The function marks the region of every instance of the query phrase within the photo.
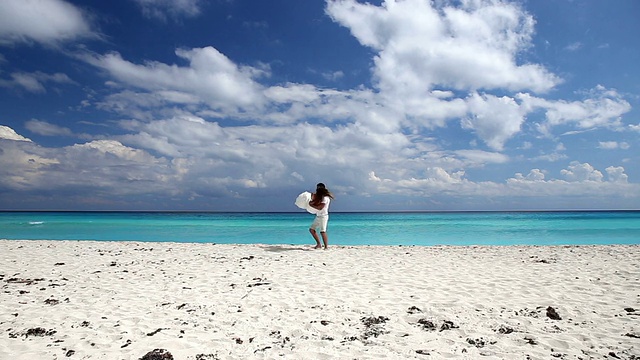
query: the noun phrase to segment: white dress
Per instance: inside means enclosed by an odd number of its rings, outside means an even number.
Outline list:
[[[306,191],[305,191],[298,196],[295,201],[295,205],[300,208],[312,214],[317,214],[318,210],[310,206],[309,203],[311,199],[311,193]]]

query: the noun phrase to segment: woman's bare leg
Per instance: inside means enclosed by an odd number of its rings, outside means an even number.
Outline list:
[[[311,229],[311,227],[309,230],[314,239],[316,243],[316,244],[315,248],[318,249],[322,247],[321,244],[320,240],[317,233],[315,229]]]
[[[324,244],[324,249],[326,250],[328,247],[328,236],[326,232],[321,232],[322,239]],[[316,240],[319,248],[320,244],[318,240]]]

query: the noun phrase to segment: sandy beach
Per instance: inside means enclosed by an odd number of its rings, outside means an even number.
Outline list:
[[[640,246],[605,246],[405,247],[334,247],[327,251],[298,246],[66,241],[0,241],[0,359],[429,359],[640,359]]]

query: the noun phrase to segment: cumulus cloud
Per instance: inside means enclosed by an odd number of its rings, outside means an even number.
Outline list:
[[[397,1],[393,0],[384,1],[382,6],[360,3],[354,0],[328,1],[327,12],[336,22],[350,29],[351,33],[364,45],[376,50],[374,75],[381,90],[403,92],[409,94],[423,94],[428,90],[442,86],[459,90],[504,88],[512,90],[532,90],[538,92],[546,92],[559,82],[558,78],[537,64],[517,64],[515,55],[529,47],[534,29],[534,19],[515,4],[498,1],[463,1],[459,7],[453,7],[447,2],[432,2],[420,0]]]
[[[640,190],[640,185],[628,183],[624,168],[620,167],[607,167],[608,180],[604,181],[602,173],[587,163],[571,162],[567,168],[562,170],[561,174],[565,179],[547,178],[547,171],[542,169],[533,169],[526,175],[517,172],[514,177],[507,179],[504,183],[487,181],[483,182],[475,182],[466,178],[466,173],[462,170],[446,170],[440,167],[427,168],[422,177],[414,177],[407,179],[398,179],[380,176],[375,171],[368,174],[368,182],[376,187],[376,191],[383,194],[400,194],[408,196],[435,197],[446,195],[451,199],[460,198],[470,199],[475,198],[485,199],[498,198],[544,198],[547,206],[553,207],[558,205],[557,200],[578,197],[585,199],[606,195],[619,197],[622,191],[632,197],[637,197],[636,191]]]
[[[62,42],[99,36],[92,29],[88,17],[77,7],[64,0],[2,0],[0,4],[0,44],[30,43],[34,42],[46,45],[56,45]]]
[[[346,0],[328,2],[326,12],[337,22],[349,28],[362,44],[377,50],[372,71],[376,89],[360,88],[348,91],[321,89],[309,84],[288,83],[266,86],[260,81],[270,75],[270,69],[263,65],[251,66],[237,64],[213,47],[176,50],[176,56],[187,62],[186,66],[149,61],[137,64],[124,59],[118,53],[84,56],[85,60],[109,73],[125,90],[108,96],[99,103],[100,107],[142,120],[152,120],[151,113],[164,118],[180,115],[173,105],[182,106],[186,111],[208,119],[235,119],[259,123],[292,124],[312,118],[329,125],[336,122],[348,122],[363,132],[396,133],[398,138],[406,137],[401,133],[415,132],[446,126],[451,119],[459,119],[462,129],[471,131],[492,150],[503,151],[508,140],[519,133],[528,113],[546,108],[547,120],[539,129],[549,129],[561,123],[575,123],[581,127],[598,126],[616,123],[618,117],[629,109],[629,105],[614,91],[598,87],[592,97],[580,102],[551,101],[525,93],[498,96],[490,93],[492,89],[504,91],[521,90],[543,92],[552,88],[561,80],[538,65],[517,63],[516,56],[530,46],[534,20],[515,4],[496,0],[464,2],[457,7],[447,3],[410,0],[399,2],[389,0],[378,6]],[[469,91],[468,96],[461,95],[461,91]],[[465,62],[456,65],[454,59]],[[460,53],[447,54],[454,49]]]
[[[381,6],[349,0],[328,2],[326,11],[333,20],[348,28],[360,43],[376,51],[372,72],[374,84],[379,91],[386,106],[397,111],[415,126],[442,127],[451,119],[462,119],[462,128],[473,131],[492,150],[503,150],[506,142],[521,130],[521,126],[528,111],[514,96],[494,95],[491,91],[528,91],[544,93],[563,81],[540,65],[518,62],[518,55],[530,48],[535,20],[516,4],[498,0],[466,1],[455,5],[449,2],[432,2],[420,0],[384,1]],[[456,94],[470,93],[467,98]]]
[[[526,180],[533,181],[543,181],[545,177],[544,172],[539,169],[532,169],[529,174],[525,177]]]
[[[533,169],[526,177],[521,174],[507,180],[502,192],[503,196],[521,197],[525,196],[531,199],[538,196],[545,199],[543,206],[550,208],[558,208],[560,204],[566,204],[564,208],[576,208],[580,206],[590,209],[606,204],[613,208],[621,208],[621,204],[625,203],[625,198],[632,199],[637,198],[637,193],[640,189],[640,185],[628,183],[624,168],[611,166],[605,169],[608,176],[605,182],[601,172],[587,163],[571,162],[567,168],[562,170],[561,175],[566,179],[559,179],[551,178],[547,180],[543,173],[538,169]]]
[[[605,169],[608,175],[609,179],[609,181],[616,183],[621,183],[626,184],[628,181],[628,177],[629,176],[624,173],[625,169],[623,167],[619,166],[618,167],[610,166]]]
[[[94,193],[94,198],[106,201],[123,196],[134,195],[170,193],[174,191],[173,186],[175,175],[175,170],[170,162],[163,158],[155,157],[143,150],[129,148],[114,140],[101,140],[59,148],[42,147],[30,142],[9,141],[0,139],[1,146],[0,161],[3,165],[0,169],[0,188],[6,191],[29,191],[39,194],[57,195],[59,201],[69,201],[68,196],[75,200],[87,199],[87,192]]]
[[[8,127],[0,127],[0,169],[3,189],[39,189],[45,193],[54,189],[81,189],[114,197],[144,194],[168,196],[173,200],[250,197],[255,194],[270,194],[325,177],[321,180],[338,185],[339,192],[361,197],[375,194],[476,199],[481,204],[492,198],[527,197],[629,193],[638,195],[637,184],[629,184],[623,167],[610,166],[604,173],[587,163],[572,162],[560,172],[537,168],[517,174],[505,181],[473,181],[474,170],[520,160],[506,153],[515,137],[529,150],[536,146],[517,135],[536,126],[528,123],[531,113],[542,114],[537,129],[550,136],[557,127],[587,129],[598,127],[621,128],[620,117],[631,108],[618,92],[599,86],[576,100],[550,99],[543,96],[563,81],[542,66],[520,61],[532,42],[534,19],[514,3],[496,0],[451,2],[419,0],[385,1],[381,7],[351,0],[327,1],[327,15],[350,30],[360,43],[374,51],[371,88],[363,86],[348,90],[329,89],[302,83],[270,83],[271,68],[261,63],[238,64],[214,47],[176,49],[176,62],[128,60],[118,53],[79,55],[83,60],[105,72],[108,95],[91,101],[100,109],[118,114],[117,135],[93,136],[97,140],[60,148],[48,148],[34,144]],[[159,18],[197,16],[200,2],[136,0],[147,16]],[[74,136],[68,128],[33,119],[25,124],[32,133],[47,136]],[[25,73],[20,86],[30,92],[42,91],[55,78]],[[454,149],[436,135],[438,131],[460,131],[463,145]],[[567,159],[562,146],[545,155],[542,149],[534,160],[559,161]],[[603,148],[624,148],[626,142],[601,142]],[[328,80],[339,80],[343,72],[320,74]]]
[[[569,181],[581,182],[584,181],[591,181],[600,182],[603,178],[603,174],[599,171],[593,168],[594,167],[587,163],[580,163],[576,161],[570,163],[569,168],[561,170],[561,174]]]
[[[180,49],[176,50],[176,55],[189,63],[189,66],[170,65],[157,62],[148,62],[144,64],[135,64],[123,59],[119,53],[112,53],[101,56],[93,56],[85,55],[84,59],[94,65],[107,71],[117,80],[128,86],[153,92],[180,94],[193,100],[193,95],[201,102],[215,109],[238,109],[259,106],[264,103],[262,87],[255,79],[268,74],[261,68],[237,65],[213,47],[205,47],[188,50]]]
[[[0,139],[12,140],[17,141],[22,141],[31,142],[31,140],[22,136],[22,135],[17,134],[13,129],[7,126],[1,125],[0,126]]]
[[[616,91],[599,85],[588,93],[587,98],[581,101],[549,100],[532,96],[528,94],[518,94],[518,99],[522,101],[523,105],[529,111],[534,111],[542,108],[545,112],[545,121],[539,125],[539,130],[543,133],[547,134],[551,132],[553,127],[564,125],[574,125],[581,129],[587,129],[601,127],[620,127],[621,123],[621,116],[631,110],[631,105]]]
[[[521,130],[521,125],[524,121],[523,112],[518,104],[511,98],[505,96],[501,97],[497,97],[492,95],[480,95],[475,93],[467,99],[470,116],[462,120],[462,124],[463,128],[471,129],[475,131],[482,140],[486,142],[489,147],[496,150],[502,150],[506,141]]]
[[[621,192],[633,197],[640,193],[638,184],[629,184],[623,167],[606,167],[607,182],[599,170],[587,163],[573,162],[559,174],[565,179],[547,179],[548,170],[532,169],[527,176],[519,174],[503,183],[488,181],[478,182],[468,179],[464,169],[467,165],[504,161],[499,154],[475,152],[440,154],[407,160],[396,154],[398,147],[384,148],[381,142],[379,148],[363,151],[358,144],[347,146],[349,137],[357,139],[352,129],[332,130],[308,124],[279,128],[256,126],[226,128],[196,117],[184,117],[151,122],[126,121],[121,126],[133,132],[115,139],[92,141],[59,148],[49,148],[35,144],[7,127],[0,127],[0,188],[10,191],[36,191],[42,194],[57,194],[65,197],[65,201],[80,201],[84,197],[72,194],[91,192],[93,196],[84,198],[103,201],[86,206],[132,206],[131,197],[138,198],[149,195],[193,201],[215,197],[245,197],[253,192],[268,189],[272,193],[283,187],[299,185],[309,179],[318,179],[318,173],[325,173],[341,192],[361,196],[369,194],[432,197],[446,196],[453,201],[464,199],[482,204],[481,199],[519,197],[533,198],[551,196],[557,199],[569,196],[617,195]],[[318,139],[336,139],[335,147]]]

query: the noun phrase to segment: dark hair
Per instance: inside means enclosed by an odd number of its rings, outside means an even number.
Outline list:
[[[316,192],[316,200],[317,198],[319,202],[320,201],[326,196],[330,197],[332,199],[334,198],[333,194],[325,187],[317,187]]]
[[[313,201],[310,203],[315,204],[320,204],[324,198],[325,197],[327,196],[332,199],[334,198],[333,194],[329,191],[323,183],[318,183],[316,188],[315,197]]]

